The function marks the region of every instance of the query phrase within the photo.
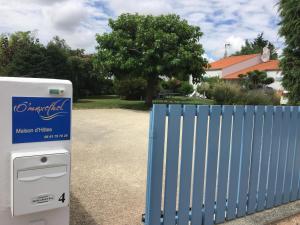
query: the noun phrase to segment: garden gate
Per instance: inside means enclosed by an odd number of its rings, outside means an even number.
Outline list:
[[[146,225],[188,225],[209,225],[222,222],[273,207],[299,199],[300,151],[300,108],[291,106],[214,106],[174,105],[154,105],[151,115],[149,139],[149,147],[147,185],[146,210],[144,221]]]

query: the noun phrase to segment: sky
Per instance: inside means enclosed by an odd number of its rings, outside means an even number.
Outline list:
[[[272,42],[281,53],[283,45],[283,40],[278,34],[278,28],[279,16],[277,10],[277,4],[278,0],[0,0],[0,33],[11,33],[17,31],[35,31],[37,36],[42,43],[46,43],[57,35],[66,40],[69,45],[73,48],[85,48],[87,53],[94,53],[96,44],[95,35],[105,32],[109,32],[108,21],[109,18],[116,18],[122,13],[134,13],[158,15],[172,13],[178,14],[190,24],[199,26],[204,34],[200,41],[205,50],[205,57],[211,61],[216,60],[224,56],[224,49],[225,43],[230,43],[229,54],[240,50],[246,39],[254,39],[258,33],[264,32],[265,38]]]

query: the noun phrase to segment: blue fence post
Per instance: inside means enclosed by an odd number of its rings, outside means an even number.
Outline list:
[[[256,106],[255,112],[253,136],[252,151],[251,161],[250,172],[249,191],[247,214],[250,214],[255,212],[256,211],[257,203],[257,199],[258,179],[259,167],[260,157],[262,138],[263,116],[264,111],[264,107],[262,106]]]
[[[165,125],[166,109],[166,105],[154,105],[153,110],[151,114],[150,125],[149,147],[148,164],[147,191],[146,202],[146,216],[145,221],[146,225],[161,225],[161,209],[162,187],[163,164],[164,154]]]
[[[194,129],[196,109],[195,106],[190,105],[186,105],[183,109],[183,117],[182,140],[181,162],[180,175],[180,185],[179,204],[178,221],[178,225],[187,225],[189,221],[190,202],[191,184],[192,162],[193,155],[194,135]]]
[[[273,122],[273,107],[268,105],[265,109],[264,118],[263,137],[261,154],[260,175],[259,179],[258,196],[257,211],[260,211],[264,209],[266,204],[266,197],[267,189],[266,184],[267,186],[268,166],[270,153],[271,143],[271,137],[273,129],[272,130]]]
[[[295,155],[294,164],[294,168],[292,184],[292,191],[290,200],[293,201],[297,200],[298,188],[300,173],[300,111],[300,107],[297,107],[297,119],[296,123],[297,125],[296,138]]]
[[[216,187],[217,162],[218,154],[219,133],[220,121],[221,110],[221,106],[211,106],[210,112],[209,131],[208,139],[207,158],[206,184],[205,193],[205,199],[204,210],[205,214],[204,221],[204,225],[210,225],[214,224],[215,193]]]
[[[287,155],[288,145],[289,132],[290,118],[291,107],[283,107],[283,117],[281,121],[282,125],[280,142],[279,161],[277,171],[276,190],[275,201],[275,205],[277,206],[283,203],[284,180],[285,172]]]
[[[244,124],[242,142],[242,148],[241,165],[239,179],[239,185],[238,204],[237,217],[241,217],[246,215],[246,209],[248,197],[249,177],[250,175],[249,171],[251,155],[251,151],[253,134],[253,128],[254,110],[255,110],[254,106],[246,106],[245,109]]]
[[[277,168],[279,157],[278,152],[279,154],[280,144],[281,129],[282,115],[282,107],[274,107],[273,123],[272,134],[272,138],[271,151],[269,169],[268,182],[267,193],[266,208],[270,208],[274,206],[275,194],[275,188],[277,173]]]
[[[195,153],[194,160],[194,175],[193,173],[194,179],[193,187],[192,210],[192,214],[191,225],[202,225],[203,217],[202,211],[203,207],[204,190],[205,168],[206,163],[205,160],[207,141],[207,126],[208,122],[209,106],[198,106],[197,109],[196,135]]]
[[[295,151],[296,139],[297,121],[298,111],[298,107],[293,107],[291,112],[291,122],[289,128],[290,132],[288,143],[287,159],[285,177],[284,186],[283,203],[286,203],[290,201],[292,186],[292,181],[294,165]]]
[[[228,202],[227,219],[232,219],[236,217],[237,202],[238,196],[239,173],[240,169],[240,161],[241,147],[241,143],[243,131],[244,106],[235,106],[234,113],[233,123],[232,140],[231,156],[230,165],[229,185],[228,198]]]
[[[181,105],[170,105],[169,108],[168,122],[167,145],[166,175],[165,182],[164,210],[164,223],[170,225],[175,225],[176,208],[177,192],[178,167],[179,148],[180,134],[180,128],[182,108]]]
[[[220,144],[219,168],[218,173],[217,197],[216,206],[216,223],[220,223],[225,221],[225,216],[227,196],[228,173],[229,163],[230,149],[231,139],[232,123],[232,119],[234,107],[232,106],[222,106],[222,116]]]

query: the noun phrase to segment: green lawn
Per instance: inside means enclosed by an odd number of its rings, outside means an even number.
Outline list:
[[[138,110],[149,110],[149,109],[144,103],[144,101],[132,101],[120,99],[119,97],[115,96],[96,96],[85,99],[81,99],[76,103],[74,103],[74,109],[99,109],[120,108]],[[183,97],[173,97],[163,100],[154,100],[153,104],[202,104],[200,105],[207,104],[214,104],[214,101],[205,99],[198,99]]]

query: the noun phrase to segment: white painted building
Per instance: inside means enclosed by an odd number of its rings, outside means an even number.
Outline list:
[[[274,82],[268,86],[272,88],[278,92],[282,97],[286,93],[282,85],[282,72],[279,66],[279,60],[270,60],[270,50],[266,47],[265,47],[262,54],[252,54],[248,55],[232,56],[226,57],[211,63],[209,67],[206,71],[205,77],[218,77],[225,80],[231,81],[238,80],[240,74],[245,74],[249,72],[257,70],[266,72],[268,77],[274,78]],[[286,99],[282,98],[282,103],[286,103]],[[192,85],[192,78],[190,78],[190,82]]]

